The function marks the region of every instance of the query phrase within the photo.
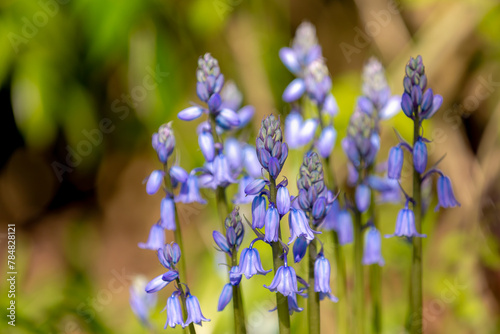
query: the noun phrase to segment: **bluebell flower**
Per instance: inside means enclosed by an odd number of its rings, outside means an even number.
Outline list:
[[[299,189],[298,202],[302,210],[303,210],[313,217],[313,226],[317,226],[321,224],[328,212],[329,206],[327,199],[328,193],[324,182],[323,167],[317,153],[310,151],[304,155],[303,163],[300,169],[300,176],[297,182],[297,188]],[[307,220],[304,215],[305,220]]]
[[[231,254],[231,250],[227,241],[226,236],[224,236],[221,232],[217,231],[213,231],[213,238],[219,249],[219,250],[228,254]]]
[[[165,329],[168,327],[174,328],[178,325],[181,325],[184,329],[186,326],[184,323],[181,305],[179,297],[179,293],[180,292],[176,291],[168,298],[166,307],[167,313],[167,321],[164,328]]]
[[[391,96],[390,89],[386,80],[385,73],[383,66],[376,58],[372,57],[366,63],[363,69],[363,83],[362,88],[363,94],[370,102],[375,110],[377,110],[379,119],[388,119],[392,117],[401,110],[400,105],[402,99],[398,96]]]
[[[198,118],[203,114],[204,110],[204,109],[198,106],[192,106],[185,109],[184,109],[178,113],[178,118],[185,121],[189,121],[194,120]]]
[[[387,185],[389,186],[388,189],[381,191],[377,199],[378,204],[379,203],[400,203],[402,199],[400,188],[397,180],[387,178],[386,181]]]
[[[227,283],[228,284],[225,284],[219,298],[217,311],[218,309],[219,313],[221,311],[228,305],[232,298],[232,293],[233,289],[231,284]]]
[[[221,74],[219,65],[217,59],[213,58],[210,53],[206,53],[204,56],[199,58],[198,63],[198,67],[196,75],[197,77],[197,92],[200,99],[205,102],[208,102],[212,95],[220,93],[224,83],[224,76]]]
[[[259,161],[257,157],[256,150],[252,145],[246,145],[243,149],[243,164],[246,172],[253,178],[258,178],[262,176],[262,166]]]
[[[187,291],[186,297],[186,301],[187,317],[186,321],[184,325],[187,326],[191,323],[193,323],[197,324],[201,326],[202,325],[202,321],[207,322],[211,321],[210,320],[210,319],[205,318],[202,313],[198,299],[194,296],[188,292]]]
[[[164,124],[160,126],[158,132],[152,135],[152,145],[156,152],[158,157],[159,161],[165,164],[173,152],[175,145],[175,138],[171,126],[171,121],[170,123]]]
[[[233,203],[236,204],[246,204],[252,202],[255,196],[256,195],[247,195],[245,191],[246,187],[253,181],[253,178],[245,175],[239,180],[238,185],[238,190],[234,198],[233,199]]]
[[[277,204],[276,202],[277,209],[279,214],[283,216],[283,215],[287,214],[290,209],[290,203],[291,203],[290,199],[290,195],[288,190],[286,187],[282,186],[281,188],[280,186],[277,192]]]
[[[452,187],[450,179],[445,175],[441,175],[438,179],[437,183],[438,203],[435,210],[439,210],[439,207],[448,208],[459,206],[461,205],[455,198]]]
[[[169,173],[171,177],[172,181],[173,184],[182,183],[186,182],[188,177],[188,173],[182,168],[178,166],[173,166],[169,169]]]
[[[415,142],[413,149],[413,159],[414,167],[417,172],[421,174],[426,171],[425,170],[427,165],[427,150],[425,142],[421,138]]]
[[[315,27],[309,22],[303,22],[297,29],[291,48],[286,47],[281,49],[279,53],[280,58],[285,66],[294,74],[300,78],[303,74],[304,69],[312,62],[320,58],[321,56],[321,48],[318,44],[317,40]]]
[[[287,86],[282,96],[283,101],[290,103],[296,101],[301,98],[304,93],[306,90],[306,88],[304,80],[300,78],[296,78]]]
[[[158,222],[151,227],[148,239],[146,243],[142,243],[142,242],[138,244],[138,247],[144,249],[156,250],[160,248],[162,248],[165,243],[165,233],[163,228]]]
[[[204,157],[207,162],[211,162],[214,160],[215,156],[215,152],[214,139],[211,133],[207,131],[202,131],[198,136],[198,141],[199,145]]]
[[[175,271],[168,271],[169,275],[165,276],[165,274],[160,275],[151,280],[146,286],[145,291],[148,293],[152,293],[160,291],[162,289],[167,286],[167,285],[178,277],[178,273]]]
[[[248,195],[256,195],[260,193],[263,190],[267,183],[267,181],[263,179],[256,179],[249,183],[245,188],[245,193]]]
[[[234,286],[239,285],[241,281],[242,277],[242,275],[239,271],[239,267],[237,266],[233,266],[230,271],[229,275],[230,279],[230,284]]]
[[[406,74],[403,83],[405,91],[403,93],[401,105],[403,110],[408,117],[414,119],[415,113],[419,112],[419,119],[422,120],[431,118],[440,107],[443,100],[441,96],[433,93],[433,92],[430,88],[426,90],[427,82],[427,77],[425,73],[425,68],[423,64],[422,57],[418,56],[417,58],[411,58],[406,67]]]
[[[198,183],[198,178],[194,172],[191,172],[186,182],[182,183],[181,188],[179,194],[175,197],[175,202],[190,203],[197,202],[201,204],[206,204],[206,200],[204,200],[201,196]]]
[[[165,268],[169,269],[173,269],[180,259],[181,254],[180,252],[180,248],[178,244],[174,242],[175,243],[169,244],[165,244],[160,250],[159,248],[157,253],[160,262]]]
[[[291,235],[288,244],[292,243],[297,237],[302,236],[307,240],[310,241],[314,239],[314,234],[319,234],[322,232],[313,231],[309,225],[308,219],[303,211],[292,208],[289,215],[289,223],[290,233]]]
[[[250,247],[245,249],[241,252],[239,264],[238,268],[239,268],[238,274],[244,275],[248,279],[255,275],[259,274],[264,276],[272,270],[264,270],[261,261],[260,256],[257,250],[252,247],[253,243],[249,246]]]
[[[284,266],[279,267],[276,272],[272,282],[269,286],[264,285],[264,287],[268,289],[272,292],[279,292],[285,296],[291,296],[297,293],[299,293],[297,285],[297,277],[294,268],[286,265],[286,260]]]
[[[315,119],[306,119],[302,124],[300,130],[298,134],[299,146],[304,146],[311,142],[315,135],[317,129],[318,123],[319,122]]]
[[[239,115],[234,111],[226,108],[219,110],[216,120],[217,125],[226,130],[239,127],[240,125],[240,120]]]
[[[329,157],[332,151],[336,141],[337,133],[333,126],[328,126],[323,129],[316,145],[319,154],[324,158],[325,158]]]
[[[344,245],[353,242],[353,225],[352,218],[350,214],[347,210],[340,210],[339,214],[338,212],[337,223],[335,229],[337,233],[340,245]]]
[[[363,184],[359,184],[356,188],[355,195],[355,199],[356,205],[358,209],[362,213],[367,211],[370,205],[371,190],[370,189],[367,185]]]
[[[370,226],[366,232],[364,238],[364,244],[363,261],[362,259],[364,265],[377,264],[384,266],[384,260],[381,253],[381,236],[379,231],[373,226]]]
[[[308,245],[308,241],[303,236],[299,236],[295,241],[293,246],[293,250],[294,262],[297,263],[301,261],[304,257],[306,253]]]
[[[326,297],[334,302],[338,302],[338,298],[331,294],[330,281],[330,275],[331,269],[329,261],[325,258],[323,252],[322,254],[322,250],[318,255],[315,261],[314,270],[314,280],[315,284],[314,289],[315,292],[319,292],[320,296],[320,300],[322,300]]]
[[[245,106],[241,107],[243,97],[241,93],[238,89],[236,85],[231,81],[225,82],[225,84],[221,92],[222,103],[221,108],[224,108],[236,111],[238,115],[240,123],[238,127],[239,129],[247,125],[253,116],[255,112],[254,106]]]
[[[238,173],[241,171],[242,165],[243,160],[242,147],[241,143],[236,139],[232,137],[228,137],[224,144],[224,151],[227,158],[228,164],[231,170]]]
[[[164,197],[161,202],[161,225],[164,229],[171,230],[175,230],[176,228],[175,213],[175,205],[174,200],[170,197]]]
[[[269,243],[273,242],[277,242],[279,239],[280,219],[279,214],[277,210],[271,202],[266,212],[265,221],[265,233],[264,240]]]
[[[292,294],[287,297],[288,302],[289,314],[292,315],[294,311],[295,312],[302,312],[303,310],[303,308],[299,307],[297,301],[297,294]]]
[[[239,213],[239,207],[234,207],[232,211],[226,218],[224,223],[226,230],[226,239],[230,250],[234,249],[237,251],[242,242],[244,235],[244,230],[241,217]]]
[[[321,251],[317,256],[314,266],[314,285],[315,283],[314,290],[316,292],[329,293],[331,292],[330,283],[330,274],[331,270],[329,261],[325,258],[323,253]]]
[[[156,193],[160,188],[163,182],[164,172],[160,170],[154,170],[150,175],[147,181],[146,188],[146,192],[150,195],[152,195]]]
[[[320,106],[323,105],[327,95],[330,91],[332,84],[331,78],[323,58],[319,58],[311,62],[306,68],[304,76],[305,87],[309,97],[315,104]]]
[[[340,206],[339,201],[333,201],[330,205],[330,207],[326,216],[323,221],[323,223],[321,226],[323,230],[330,231],[335,230],[337,225],[337,218],[340,211]]]
[[[414,212],[408,208],[406,204],[405,208],[401,209],[398,215],[396,223],[396,229],[394,234],[384,236],[387,238],[395,236],[402,237],[402,236],[407,237],[426,237],[426,234],[421,234],[416,231],[415,222]]]
[[[261,128],[256,143],[257,157],[264,169],[268,171],[275,179],[280,172],[288,156],[288,145],[284,142],[279,119],[277,119],[271,114],[262,121]]]
[[[337,115],[339,110],[339,107],[336,100],[334,96],[331,93],[326,96],[321,113],[327,115],[332,116],[332,117]]]
[[[388,177],[391,179],[395,179],[399,180],[401,177],[401,172],[403,164],[404,157],[402,148],[398,145],[391,148],[389,153],[388,164]]]
[[[323,220],[326,215],[327,211],[327,207],[326,198],[323,196],[319,196],[314,203],[313,206],[311,213],[315,221],[319,222]]]
[[[266,200],[263,194],[258,196],[256,196],[252,202],[252,228],[257,229],[264,227],[267,208],[266,207]]]
[[[294,149],[301,146],[301,142],[299,134],[302,127],[303,119],[300,113],[293,110],[285,119],[285,137],[286,141],[290,148]]]
[[[226,187],[232,183],[237,183],[233,176],[229,167],[228,161],[225,155],[220,152],[215,158],[213,164],[213,170],[214,184],[218,187]]]
[[[148,327],[152,326],[149,319],[151,311],[152,311],[156,305],[157,301],[157,294],[150,294],[145,292],[145,288],[147,281],[143,276],[139,276],[135,277],[129,291],[130,293],[130,298],[129,300],[131,308],[134,314],[138,317],[142,324]]]

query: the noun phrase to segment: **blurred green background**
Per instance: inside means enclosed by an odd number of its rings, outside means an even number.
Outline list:
[[[461,208],[428,213],[424,223],[424,292],[424,325],[427,333],[500,333],[500,137],[500,5],[495,1],[459,1],[315,0],[311,1],[257,0],[107,0],[1,0],[0,9],[0,87],[2,151],[0,158],[0,219],[5,227],[0,233],[2,273],[7,271],[7,223],[17,224],[17,326],[12,329],[3,315],[0,328],[1,333],[146,333],[130,310],[128,290],[133,276],[143,275],[150,279],[163,272],[154,252],[136,248],[159,216],[160,196],[147,196],[141,183],[158,164],[150,144],[151,134],[163,123],[174,119],[179,163],[188,170],[204,163],[194,136],[196,123],[180,122],[175,114],[197,99],[195,92],[197,58],[208,51],[218,59],[225,77],[235,81],[245,96],[245,102],[257,107],[253,125],[254,134],[262,118],[271,112],[285,115],[290,110],[281,100],[281,94],[292,77],[277,57],[280,48],[289,44],[296,27],[305,19],[314,23],[333,79],[333,91],[342,110],[334,121],[342,139],[356,96],[360,94],[360,76],[363,63],[371,56],[377,56],[387,68],[388,80],[395,94],[401,94],[405,63],[410,56],[423,55],[430,87],[445,98],[442,108],[425,128],[426,136],[433,140],[429,147],[430,165],[447,153],[440,167],[451,177]],[[213,320],[197,330],[201,333],[228,333],[232,331],[231,309],[216,313],[218,296],[227,278],[225,268],[218,265],[224,258],[215,254],[210,232],[219,226],[211,195],[205,192],[209,205],[183,205],[180,210],[182,227],[188,246],[183,255],[188,263],[188,280],[191,290],[200,300],[205,316]],[[383,252],[386,262],[383,272],[384,333],[404,333],[411,249],[404,241],[383,240]],[[270,283],[271,275],[242,281],[250,333],[276,333],[276,316],[268,310],[274,307],[274,295],[261,286]],[[391,127],[396,127],[405,138],[411,138],[412,126],[402,114],[382,124],[382,146],[378,161],[386,159],[389,148],[397,142]],[[382,234],[392,233],[399,205],[384,205],[379,208]],[[332,333],[336,303],[322,302],[323,333]],[[162,290],[152,321],[161,333],[167,314],[160,313],[172,287]],[[337,144],[334,155],[335,172],[343,183],[346,175],[345,156]],[[294,181],[303,152],[293,152],[285,166],[285,174]],[[305,311],[291,318],[297,334],[306,326]],[[0,280],[2,315],[8,302],[6,279]],[[269,249],[258,245],[266,269],[272,267]],[[346,255],[351,259],[351,246],[346,246]]]

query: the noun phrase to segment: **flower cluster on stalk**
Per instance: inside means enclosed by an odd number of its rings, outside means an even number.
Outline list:
[[[251,106],[242,106],[242,94],[231,80],[226,83],[217,60],[208,53],[198,59],[197,80],[197,94],[199,98],[206,106],[194,105],[179,112],[178,116],[181,120],[190,121],[198,118],[205,114],[208,118],[197,126],[198,143],[205,160],[204,166],[193,171],[192,180],[191,187],[186,183],[186,194],[192,188],[194,193],[200,188],[215,189],[219,187],[225,188],[231,184],[239,183],[239,190],[232,202],[236,204],[248,203],[253,198],[244,196],[244,188],[254,179],[260,176],[261,168],[256,156],[255,149],[244,141],[237,138],[235,134],[248,124],[253,116],[255,109]],[[191,200],[204,203],[200,196]]]
[[[238,207],[234,207],[232,211],[225,220],[224,227],[225,225],[225,235],[218,231],[213,231],[213,238],[220,252],[226,253],[230,257],[236,257],[244,236],[244,229]],[[229,282],[225,285],[219,298],[218,307],[218,311],[222,311],[232,299],[233,291],[232,287],[240,284],[242,272],[240,274],[241,261],[240,263],[240,267],[233,265],[229,271]]]
[[[395,180],[400,180],[403,165],[404,155],[403,149],[407,150],[412,157],[413,163],[413,170],[420,175],[421,185],[434,174],[438,174],[437,186],[438,204],[435,210],[441,207],[448,208],[460,206],[454,195],[450,179],[434,166],[427,168],[428,158],[427,147],[428,139],[423,136],[422,122],[431,118],[438,111],[444,99],[438,94],[434,94],[432,88],[427,88],[427,78],[421,55],[410,59],[405,68],[405,76],[403,81],[404,91],[401,100],[401,107],[406,116],[414,122],[414,126],[419,133],[412,146],[398,135],[400,142],[389,150],[388,167],[388,177]],[[415,229],[415,213],[408,206],[408,202],[423,201],[423,199],[412,199],[405,193],[406,201],[405,207],[401,209],[397,217],[395,233],[387,236],[412,237],[426,237]]]
[[[180,282],[179,273],[176,267],[181,257],[181,251],[177,243],[170,244],[166,244],[161,248],[157,250],[158,260],[168,271],[154,278],[146,285],[145,290],[148,293],[155,293],[166,287],[170,282],[175,282],[176,286],[175,290],[167,300],[167,304],[165,308],[167,312],[167,321],[164,328],[170,327],[175,328],[178,324],[184,328],[192,323],[202,326],[202,321],[207,322],[211,320],[206,318],[202,314],[198,299],[190,291],[187,285]],[[181,299],[185,300],[187,315],[186,321],[184,321],[182,312]],[[184,285],[185,289],[181,286]]]
[[[316,229],[320,227],[335,203],[335,199],[332,193],[327,189],[324,181],[323,166],[317,153],[309,150],[305,155],[301,166],[297,185],[299,192],[294,205],[300,208],[296,211],[298,216],[304,216],[300,219],[290,220],[290,229],[304,230],[307,232],[297,237],[293,247],[294,258],[295,262],[299,262],[305,255],[307,246],[314,237],[313,233],[322,233],[320,232],[315,232],[312,228]],[[314,267],[314,291],[320,293],[320,299],[327,297],[331,300],[336,302],[338,299],[331,294],[330,283],[330,261],[325,257],[321,246],[321,251],[317,254]]]
[[[292,110],[285,120],[285,135],[288,145],[293,149],[309,144],[315,137],[318,124],[321,124],[321,131],[315,142],[318,153],[324,158],[329,157],[335,144],[337,133],[333,125],[333,117],[338,113],[338,106],[335,98],[331,92],[332,82],[328,69],[322,56],[321,48],[317,40],[315,27],[310,22],[303,22],[297,29],[293,42],[291,47],[285,47],[281,49],[279,54],[283,64],[297,77],[286,88],[282,97],[284,101],[291,104]],[[314,117],[306,118],[304,105],[300,103],[301,97],[307,97],[315,106],[318,112]]]
[[[394,201],[400,201],[398,183],[386,177],[377,175],[383,169],[375,164],[377,155],[380,148],[380,133],[379,121],[391,118],[400,111],[400,98],[396,96],[391,96],[391,92],[386,80],[383,66],[377,59],[372,58],[364,65],[362,90],[363,94],[358,99],[347,129],[347,137],[342,140],[342,147],[349,160],[348,169],[348,184],[355,188],[354,201],[355,209],[362,213],[369,210],[372,199],[372,191],[379,192],[379,202]],[[381,240],[380,233],[376,227],[369,222],[365,233],[363,261],[363,265],[376,264],[383,265],[384,261],[381,254]]]

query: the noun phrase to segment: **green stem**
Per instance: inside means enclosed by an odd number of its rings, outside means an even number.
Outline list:
[[[235,333],[240,333],[245,334],[246,332],[245,319],[243,306],[242,296],[240,288],[240,285],[232,286],[233,294],[233,301],[234,319]],[[237,252],[234,248],[232,255],[232,259],[231,257],[233,267],[238,265]]]
[[[347,279],[346,274],[345,259],[343,254],[341,245],[339,244],[337,232],[332,230],[333,240],[333,247],[335,250],[335,259],[337,271],[337,288],[336,295],[339,299],[336,309],[337,328],[337,332],[342,333],[346,333],[348,329],[347,294]],[[324,166],[324,171],[326,179],[327,188],[332,190],[336,194],[338,190],[335,177],[333,170],[333,164],[331,158],[326,156]],[[321,106],[318,106],[318,113],[321,129],[324,130],[324,123],[320,111]],[[343,204],[343,199],[340,195],[338,199],[340,204]]]
[[[355,329],[355,334],[364,334],[365,329],[364,320],[364,276],[362,261],[363,245],[362,234],[361,213],[355,208],[354,239],[354,277],[355,275],[354,288],[354,299]]]
[[[382,316],[381,293],[381,276],[382,268],[378,264],[374,264],[370,266],[370,291],[372,302],[372,332],[378,334],[382,332],[382,321],[381,316]],[[369,215],[375,228],[379,229],[377,215],[376,216],[375,198],[374,193],[372,190],[370,200]],[[373,164],[368,169],[368,175],[370,175],[373,169]]]
[[[423,298],[422,293],[422,239],[418,237],[413,237],[413,252],[411,272],[410,283],[410,332],[413,334],[422,333],[422,302]],[[413,199],[414,201],[413,208],[415,219],[415,227],[417,232],[421,234],[421,220],[422,216],[421,197],[421,176],[414,168],[413,175]],[[415,144],[419,137],[420,121],[417,114],[414,121],[414,139],[413,143]]]
[[[176,268],[179,273],[179,277],[181,277],[187,281],[186,269],[182,235],[181,230],[179,218],[178,214],[177,205],[174,205],[175,215],[175,224],[176,228],[174,231],[174,240],[178,245],[181,251],[182,256],[181,256]],[[170,177],[168,163],[164,163],[164,182],[167,192],[173,196],[173,191],[171,179]],[[187,319],[187,314],[186,297],[179,278],[176,279],[177,285],[181,292],[182,310],[184,319]],[[193,323],[191,323],[184,331],[187,333],[194,334],[196,333]]]
[[[333,240],[333,244],[335,251],[335,257],[337,276],[337,290],[335,294],[339,300],[337,304],[336,311],[337,329],[337,333],[347,333],[348,331],[347,293],[346,270],[345,259],[343,254],[342,247],[339,243],[338,236],[336,231],[332,231]]]
[[[246,334],[245,317],[240,285],[232,286],[233,292],[233,311],[235,330],[235,334]],[[222,231],[225,231],[225,220],[230,212],[225,189],[224,187],[217,187],[215,191],[216,197],[216,204],[218,213],[222,226]],[[211,134],[212,134],[215,143],[222,143],[216,131],[216,124],[214,115],[210,115]],[[233,267],[237,265],[237,252],[235,249],[231,258],[227,256],[227,263],[231,263]]]
[[[310,242],[308,246],[309,260],[308,266],[309,272],[308,281],[309,285],[308,300],[308,322],[309,334],[320,334],[320,314],[319,293],[314,291],[315,281],[314,269],[317,256],[317,243],[316,238]],[[313,218],[311,213],[309,221],[310,226],[313,227]]]
[[[279,334],[290,334],[290,320],[287,297],[283,296],[281,293],[277,292],[276,295],[277,308],[279,324]],[[282,245],[278,242],[272,242],[271,245],[272,247],[274,272],[276,273],[277,269],[284,266],[284,259],[280,257],[283,253],[283,249]],[[275,178],[270,177],[270,200],[272,203],[276,203],[277,191]],[[280,226],[279,235],[280,240],[281,238],[281,228]]]

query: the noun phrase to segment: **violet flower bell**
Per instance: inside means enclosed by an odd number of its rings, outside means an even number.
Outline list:
[[[250,243],[249,247],[245,249],[241,252],[239,264],[237,274],[241,275],[245,275],[246,278],[249,279],[254,275],[260,274],[261,275],[265,275],[272,270],[264,270],[261,261],[260,256],[257,249],[253,248],[253,244],[258,240],[262,240],[261,238],[257,238]]]
[[[384,236],[387,238],[395,236],[402,237],[426,237],[426,234],[421,234],[416,231],[415,222],[414,212],[408,208],[408,203],[406,203],[405,208],[401,209],[398,215],[396,223],[396,229],[394,234]]]
[[[175,147],[175,138],[171,126],[171,122],[160,126],[158,132],[152,135],[152,145],[156,152],[158,157],[159,161],[165,164],[170,156],[171,156]]]
[[[292,243],[297,237],[301,236],[305,238],[306,240],[310,241],[314,239],[314,234],[322,234],[318,231],[313,231],[310,226],[307,218],[304,211],[295,209],[291,207],[289,217],[289,226],[291,235],[288,244]]]
[[[329,261],[325,257],[322,251],[320,251],[317,256],[314,266],[314,291],[320,293],[320,299],[323,300],[325,296],[336,303],[339,299],[331,294],[330,281],[330,277],[331,269]]]
[[[210,322],[210,319],[205,318],[202,313],[198,299],[188,291],[186,294],[186,300],[187,318],[185,323],[184,326],[187,326],[192,323],[202,326],[202,321],[205,322]]]
[[[438,204],[435,209],[437,211],[439,207],[448,208],[459,206],[461,206],[459,202],[455,198],[450,179],[446,175],[441,174],[437,182]]]
[[[179,297],[180,292],[176,290],[167,300],[167,304],[165,308],[167,311],[167,320],[164,329],[168,328],[166,327],[174,328],[178,325],[181,325],[184,329],[186,326],[183,320],[183,316],[182,309]]]
[[[151,327],[150,318],[151,311],[155,308],[157,301],[157,294],[150,294],[145,292],[145,288],[147,281],[143,276],[134,277],[132,284],[129,290],[130,294],[130,298],[129,300],[131,308],[134,314],[138,317],[142,324],[147,327]]]
[[[190,203],[197,202],[201,204],[206,204],[206,200],[204,200],[201,196],[199,188],[198,176],[196,174],[196,170],[193,170],[190,174],[186,182],[182,183],[181,188],[179,193],[176,197],[174,202]]]
[[[144,249],[157,250],[163,247],[165,243],[165,234],[164,229],[161,225],[160,223],[155,223],[150,230],[150,231],[148,239],[146,243],[139,243],[138,246],[139,248]]]
[[[363,266],[364,265],[377,264],[382,267],[385,263],[381,253],[381,236],[379,231],[373,226],[368,228],[365,234],[364,239]]]
[[[279,292],[285,296],[291,296],[295,294],[299,293],[297,283],[297,277],[294,268],[287,265],[286,254],[285,255],[285,261],[284,266],[279,267],[276,272],[272,282],[269,286],[264,285],[264,287],[268,289],[272,292]]]

